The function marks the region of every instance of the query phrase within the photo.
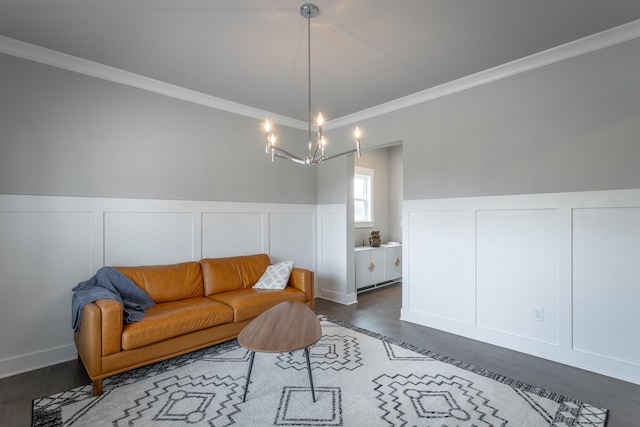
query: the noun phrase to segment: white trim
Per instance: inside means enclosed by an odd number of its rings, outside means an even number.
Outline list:
[[[0,309],[0,340],[3,344],[0,354],[0,378],[74,359],[76,354],[70,320],[71,288],[89,277],[103,265],[147,265],[194,261],[207,257],[230,256],[262,252],[267,253],[273,260],[296,259],[296,265],[317,272],[316,258],[317,208],[315,204],[296,204],[183,200],[16,195],[0,194],[0,231],[3,241],[0,245]],[[53,270],[33,269],[33,259],[41,259],[44,265],[57,265]],[[291,234],[277,232],[284,226],[291,228]],[[35,304],[30,297],[37,294],[41,299]],[[27,341],[17,339],[27,334],[33,339]],[[246,224],[254,227],[237,232]],[[44,328],[41,319],[47,319],[48,324]]]
[[[329,121],[325,125],[325,130],[334,129],[395,111],[512,76],[640,37],[640,20],[636,20],[547,50],[452,81],[345,116]],[[10,55],[102,79],[130,86],[205,106],[261,120],[267,118],[278,124],[303,130],[308,130],[308,123],[216,97],[112,67],[3,36],[0,36],[0,52]]]
[[[354,228],[373,228],[375,227],[375,223],[374,221],[366,222],[368,221],[364,221],[360,222],[355,222],[354,224]]]
[[[315,282],[315,296],[321,298],[347,305],[358,302],[353,281],[354,277],[350,278],[348,273],[349,269],[349,260],[346,234],[338,231],[341,224],[346,224],[347,212],[347,205],[343,203],[325,204],[317,205],[317,251],[316,269],[314,274]]]
[[[403,279],[401,319],[407,321],[609,376],[640,385],[640,358],[629,350],[628,337],[637,332],[638,325],[629,304],[610,304],[597,298],[619,287],[626,291],[617,298],[626,301],[637,301],[638,289],[624,286],[636,277],[637,265],[632,258],[621,258],[618,265],[607,259],[592,268],[584,254],[597,253],[598,243],[615,239],[632,244],[637,242],[640,205],[640,189],[594,191],[412,200],[403,200]],[[520,294],[525,292],[547,305],[544,322],[534,326],[526,319],[529,302],[518,301],[511,295],[507,299],[528,306],[519,312],[504,312],[501,328],[487,327],[487,315],[501,296],[495,288],[487,287],[486,272],[497,261],[478,256],[480,246],[487,255],[487,230],[492,231],[491,239],[499,242],[501,233],[510,233],[509,228],[486,228],[486,219],[492,217],[496,219],[517,218],[516,226],[535,234],[534,242],[540,243],[537,237],[546,233],[552,252],[544,244],[519,259],[528,267],[544,249],[555,261],[545,261],[543,268],[548,274],[544,280],[554,291],[546,294],[537,285],[517,278]],[[602,330],[592,332],[590,321],[592,307],[598,307],[596,322]],[[455,287],[457,301],[444,299],[451,286]],[[586,281],[592,277],[608,285],[597,288]],[[608,235],[597,230],[603,224],[617,231]],[[544,211],[552,214],[553,221],[538,221]],[[619,225],[613,222],[619,213],[626,219]],[[606,345],[598,338],[603,336],[611,340]],[[510,246],[497,247],[503,254]],[[486,296],[496,297],[490,303]],[[615,269],[615,274],[609,274],[609,269]],[[483,214],[485,221],[478,221]]]
[[[357,174],[358,175],[365,176],[369,178],[368,183],[368,195],[367,199],[369,203],[368,210],[369,211],[368,220],[364,221],[357,221],[354,219],[355,228],[367,228],[375,226],[375,215],[374,217],[375,209],[375,170],[370,168],[355,166],[354,169],[354,181]],[[354,205],[355,203],[355,195],[354,197]],[[354,191],[355,194],[355,188]],[[355,217],[355,211],[354,214]]]
[[[330,121],[325,124],[325,130],[337,128],[386,114],[452,94],[483,85],[568,59],[592,52],[640,37],[640,19],[626,24],[616,27],[540,52],[470,75],[400,98],[348,115]]]
[[[216,97],[113,67],[31,44],[0,35],[0,52],[17,57],[113,82],[205,106],[260,120],[267,118],[271,121],[281,125],[304,130],[308,130],[308,123]]]

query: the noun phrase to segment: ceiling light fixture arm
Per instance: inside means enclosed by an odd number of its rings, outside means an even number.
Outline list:
[[[276,157],[287,159],[303,165],[306,164],[305,159],[303,159],[287,151],[273,145],[272,149],[273,155]]]
[[[347,151],[334,155],[326,157],[323,158],[322,161],[326,161],[330,160],[344,156],[356,153],[357,155],[358,151],[357,149],[353,149],[348,151]],[[358,156],[359,157],[360,157],[359,153]]]

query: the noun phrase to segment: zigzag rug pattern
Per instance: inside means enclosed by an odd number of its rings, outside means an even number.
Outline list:
[[[93,398],[91,385],[33,400],[33,426],[268,426],[416,426],[437,427],[482,426],[552,426],[602,427],[606,425],[607,411],[479,368],[320,315],[323,332],[321,340],[309,349],[317,402],[313,403],[303,352],[272,354],[257,353],[246,402],[242,402],[250,353],[234,340],[112,377],[104,381],[104,394]]]

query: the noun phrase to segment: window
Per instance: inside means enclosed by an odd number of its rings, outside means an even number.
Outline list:
[[[366,168],[356,167],[354,175],[354,220],[356,227],[373,227],[373,198],[374,170]]]

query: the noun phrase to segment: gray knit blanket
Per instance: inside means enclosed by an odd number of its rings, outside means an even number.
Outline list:
[[[155,304],[148,294],[123,274],[113,267],[102,267],[97,271],[95,275],[88,280],[80,283],[72,289],[73,293],[72,298],[72,327],[76,333],[79,330],[84,306],[99,299],[105,298],[117,300],[123,306],[123,319],[125,323],[132,323],[140,321],[144,315],[144,311]]]

